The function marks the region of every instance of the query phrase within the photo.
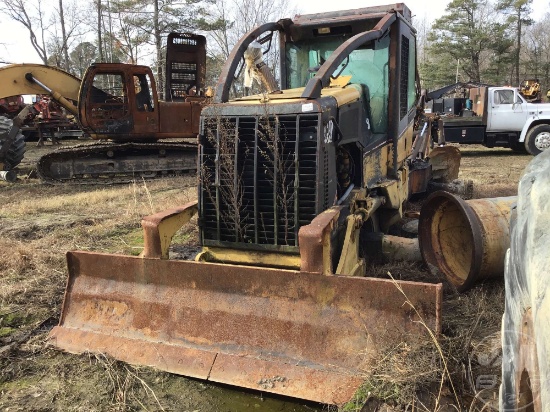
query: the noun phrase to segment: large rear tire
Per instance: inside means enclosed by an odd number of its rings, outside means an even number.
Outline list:
[[[527,133],[524,144],[526,149],[528,153],[535,156],[550,148],[550,125],[546,124],[542,124],[534,127]]]
[[[502,383],[500,393],[500,410],[509,412],[514,411],[550,411],[550,366],[548,355],[550,348],[550,255],[550,150],[536,157],[528,166],[519,186],[517,209],[512,213],[511,224],[511,241],[510,248],[506,256],[505,277],[505,309],[502,326],[502,347],[503,351],[502,374]]]
[[[21,162],[24,157],[25,150],[26,148],[24,135],[19,131],[14,141],[13,141],[3,159],[0,157],[0,163],[4,163],[3,170],[11,170],[17,166]],[[12,120],[2,116],[0,116],[0,149],[5,144],[9,131],[13,125]]]

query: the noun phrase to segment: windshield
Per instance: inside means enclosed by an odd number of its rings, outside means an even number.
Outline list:
[[[370,42],[350,54],[349,59],[344,59],[343,63],[332,75],[336,75],[345,66],[340,75],[351,75],[351,83],[361,85],[371,128],[374,133],[384,133],[387,129],[387,106],[389,90],[388,76],[389,70],[389,35],[377,41]],[[348,38],[342,37],[327,37],[304,40],[288,45],[286,54],[287,64],[287,83],[290,88],[304,87],[310,78],[314,77],[317,70],[330,56],[334,50]]]

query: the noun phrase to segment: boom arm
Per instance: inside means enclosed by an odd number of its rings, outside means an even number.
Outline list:
[[[0,68],[0,98],[24,94],[43,94],[48,93],[65,108],[72,113],[77,115],[77,107],[66,99],[77,102],[81,83],[80,79],[58,68],[35,64],[18,64]]]

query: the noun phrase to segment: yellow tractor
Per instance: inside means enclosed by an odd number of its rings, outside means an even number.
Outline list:
[[[416,58],[416,42],[409,9],[403,4],[299,16],[261,25],[244,36],[233,49],[217,84],[213,103],[201,112],[198,201],[143,218],[144,250],[140,257],[77,251],[67,252],[69,276],[60,323],[50,334],[53,345],[71,352],[103,352],[118,359],[202,379],[331,404],[341,404],[351,398],[386,342],[409,341],[429,333],[438,334],[441,326],[442,285],[368,277],[366,267],[371,255],[376,255],[390,226],[402,217],[404,203],[413,195],[425,193],[432,178],[445,175],[442,165],[452,166],[447,178],[457,177],[458,150],[448,147],[430,151],[430,123],[421,117]],[[197,212],[202,250],[194,261],[168,259],[170,243],[175,232]],[[262,93],[230,99],[230,91],[243,89],[233,81],[243,69],[266,89]],[[263,57],[278,38],[280,81],[270,73]]]
[[[541,86],[538,79],[526,79],[521,83],[519,88],[519,92],[528,102],[535,103],[540,103],[542,100],[541,90]]]

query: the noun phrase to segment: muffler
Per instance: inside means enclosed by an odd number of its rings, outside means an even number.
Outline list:
[[[431,195],[422,206],[419,222],[419,239],[421,252],[424,260],[432,270],[436,268],[460,291],[465,291],[475,283],[484,279],[503,276],[505,254],[510,244],[509,220],[511,211],[517,200],[516,196],[510,197],[465,200],[448,192],[440,191]]]

